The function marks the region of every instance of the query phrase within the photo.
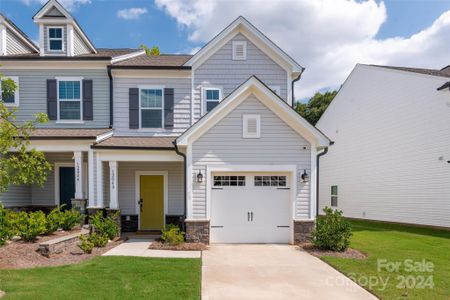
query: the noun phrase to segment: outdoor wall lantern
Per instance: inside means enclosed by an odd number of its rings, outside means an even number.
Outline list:
[[[302,181],[304,182],[308,182],[309,178],[308,173],[307,175],[306,168],[301,176]]]
[[[201,170],[199,170],[199,173],[197,175],[197,181],[198,183],[202,183],[203,181],[203,173],[202,175]]]

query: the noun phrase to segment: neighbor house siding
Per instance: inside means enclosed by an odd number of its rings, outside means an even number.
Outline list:
[[[156,134],[171,134],[178,135],[186,130],[190,126],[191,82],[191,78],[114,78],[114,127],[116,135],[145,136]],[[129,129],[129,88],[137,88],[140,86],[161,86],[174,89],[174,129],[160,129],[152,130],[148,129],[144,132],[137,129]]]
[[[81,37],[76,30],[73,31],[74,37],[74,56],[84,54],[91,53],[91,51],[89,48],[82,39]]]
[[[207,165],[222,165],[226,164],[243,165],[297,165],[297,172],[306,169],[310,175],[311,157],[310,144],[256,98],[253,94],[201,137],[193,143],[192,150],[193,179],[200,170],[205,174]],[[193,219],[206,219],[206,179],[200,184],[193,180],[192,187]],[[295,201],[295,219],[309,219],[309,183],[297,182],[297,195]],[[242,134],[242,119],[244,114],[259,114],[261,118],[261,139],[243,139]]]
[[[67,26],[64,24],[54,24],[50,25],[44,25],[44,54],[49,55],[66,55],[67,53]],[[48,27],[62,27],[63,29],[63,51],[49,51],[48,42]]]
[[[286,100],[287,98],[287,72],[262,51],[241,34],[238,34],[228,42],[202,64],[193,71],[194,77],[194,119],[197,120],[201,117],[201,109],[202,101],[201,90],[202,86],[215,86],[223,88],[223,97],[225,97],[252,76],[255,75],[266,84],[272,86],[279,86],[281,90],[281,97]],[[232,60],[232,41],[247,41],[247,60]]]
[[[19,76],[19,82],[20,105],[17,109],[16,115],[19,122],[26,121],[33,119],[36,113],[47,113],[47,88],[46,83],[47,79],[53,79],[56,77],[62,77],[66,76],[73,77],[80,77],[93,80],[93,112],[94,116],[92,121],[86,121],[82,124],[58,124],[54,121],[50,121],[45,124],[39,125],[39,127],[70,127],[74,128],[87,127],[109,127],[110,122],[109,113],[109,79],[106,70],[1,70],[0,66],[0,72],[6,76]]]
[[[436,90],[450,78],[431,76],[382,68],[359,65],[354,70],[317,125],[334,143],[327,154],[320,159],[320,208],[330,205],[331,185],[338,185],[338,207],[349,217],[450,227],[450,163],[450,94],[448,90],[438,91]]]
[[[6,47],[7,55],[12,55],[30,53],[34,51],[29,48],[29,47],[14,34],[9,30],[7,28],[6,33]]]

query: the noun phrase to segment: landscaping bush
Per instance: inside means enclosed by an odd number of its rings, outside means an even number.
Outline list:
[[[90,254],[92,251],[94,247],[94,245],[87,236],[83,235],[81,235],[80,238],[81,243],[77,246],[85,253]]]
[[[47,216],[46,230],[46,234],[50,234],[56,231],[60,228],[62,222],[63,216],[63,212],[61,211],[61,207],[57,206],[59,207],[54,208]]]
[[[10,239],[13,235],[13,231],[11,227],[10,216],[9,217],[10,213],[7,209],[4,208],[3,204],[0,203],[0,246],[3,246],[9,238]]]
[[[164,230],[162,232],[162,236],[161,238],[163,242],[173,246],[181,244],[184,242],[184,237],[185,233],[181,231],[180,227],[176,225],[172,224],[168,224]]]
[[[89,237],[89,241],[96,247],[104,247],[107,245],[109,238],[108,240],[108,236],[107,236],[95,232],[91,233]]]
[[[73,210],[67,210],[61,213],[61,218],[60,227],[64,230],[68,231],[73,229],[76,226],[80,224],[83,218],[83,215],[78,211],[71,209]]]
[[[95,232],[99,233],[101,235],[105,235],[108,239],[112,240],[118,236],[119,236],[119,227],[115,220],[118,218],[119,212],[116,212],[114,216],[108,217],[103,217],[103,212],[99,211],[94,215],[90,216],[90,223],[92,226]]]
[[[34,212],[29,212],[31,213],[22,212],[15,214],[13,226],[18,236],[20,236],[24,241],[31,242],[35,240],[37,236],[46,233],[46,219],[45,214],[41,211]]]
[[[312,233],[314,245],[321,249],[325,250],[340,251],[345,251],[348,247],[350,243],[350,238],[352,234],[351,229],[350,223],[342,216],[342,211],[336,210],[326,207],[323,210],[325,214],[324,216],[318,216],[315,228]]]

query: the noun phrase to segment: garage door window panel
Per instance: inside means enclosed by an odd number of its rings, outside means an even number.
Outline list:
[[[258,187],[262,186],[269,187],[267,186],[278,187],[286,187],[286,176],[255,176],[254,179],[254,185]]]
[[[246,181],[245,176],[214,176],[214,180],[213,178],[214,183],[214,187],[234,186],[245,186]]]

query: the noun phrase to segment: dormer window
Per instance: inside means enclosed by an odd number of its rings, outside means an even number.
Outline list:
[[[235,60],[246,60],[247,56],[247,42],[245,41],[233,41],[232,44],[232,59]]]
[[[61,27],[48,27],[48,49],[51,51],[63,51],[63,28]]]

